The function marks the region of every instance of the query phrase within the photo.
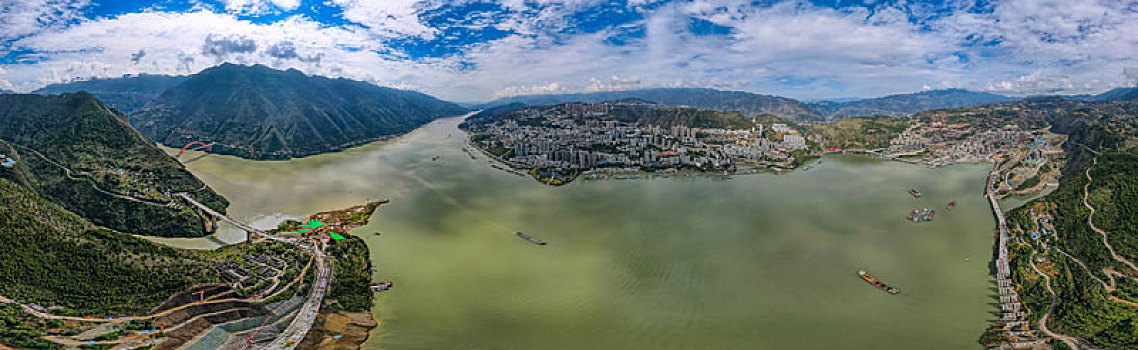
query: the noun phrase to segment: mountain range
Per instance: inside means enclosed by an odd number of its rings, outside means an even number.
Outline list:
[[[52,84],[33,91],[34,94],[53,94],[70,93],[85,91],[93,95],[108,106],[128,114],[141,107],[158,96],[166,90],[188,79],[184,76],[150,75],[144,74],[133,76],[126,76],[119,78],[100,78],[82,81]]]
[[[1097,101],[1120,100],[1133,100],[1138,99],[1138,87],[1121,87],[1119,88],[1115,88],[1100,94],[1092,95],[1087,94],[1070,96],[1070,99],[1085,101]]]
[[[1018,101],[1019,98],[990,93],[956,89],[934,90],[872,98],[851,98],[820,100],[806,103],[789,98],[736,91],[724,91],[700,88],[656,88],[651,89],[568,94],[523,95],[498,99],[487,103],[472,105],[476,109],[497,109],[547,105],[571,102],[599,102],[630,98],[635,98],[666,105],[741,112],[748,117],[770,114],[798,122],[813,122],[857,116],[904,116],[927,110],[976,106],[993,103]],[[1117,88],[1098,95],[1081,95],[1057,96],[1070,99],[1099,101],[1133,99],[1138,98],[1138,88]]]
[[[25,94],[17,95],[0,95],[0,152],[16,160],[15,167],[0,170],[0,176],[26,188],[97,225],[121,232],[157,236],[195,237],[207,235],[214,229],[188,207],[167,205],[173,201],[171,192],[187,192],[200,202],[222,213],[229,203],[129,125],[124,114],[106,106],[90,94],[77,93],[46,96]]]
[[[387,88],[360,81],[307,75],[295,70],[282,71],[263,66],[223,64],[189,76],[138,75],[49,85],[36,91],[41,94],[88,91],[109,106],[127,113],[131,124],[151,139],[172,147],[179,147],[191,141],[213,142],[212,151],[254,159],[284,159],[334,151],[407,132],[436,118],[464,113],[468,108],[416,92]],[[959,89],[936,90],[871,98],[822,100],[808,103],[790,98],[739,91],[725,91],[703,88],[653,88],[648,89],[567,94],[549,94],[514,96],[479,104],[470,104],[471,109],[502,111],[531,106],[545,106],[573,102],[593,103],[626,99],[638,99],[668,106],[739,112],[746,117],[773,115],[795,122],[815,123],[855,116],[902,116],[933,109],[965,107],[1019,100],[1010,96]],[[1138,88],[1119,88],[1097,95],[1060,96],[1068,99],[1091,100],[1129,99],[1138,96]]]
[[[725,91],[703,88],[655,88],[638,90],[594,92],[590,93],[527,95],[503,98],[479,105],[474,109],[485,109],[513,104],[529,106],[552,105],[571,102],[584,102],[591,103],[629,99],[639,99],[667,106],[686,107],[726,111],[738,111],[749,117],[753,117],[764,114],[772,114],[800,121],[820,121],[821,117],[804,103],[790,98],[737,91]]]
[[[989,103],[1013,101],[1018,99],[995,94],[957,89],[938,90],[863,99],[844,99],[828,100],[806,103],[789,98],[736,91],[724,91],[702,88],[655,88],[641,90],[613,91],[573,94],[526,95],[504,98],[475,106],[478,110],[509,105],[528,106],[548,105],[571,102],[599,102],[630,98],[642,99],[664,105],[728,111],[738,111],[749,117],[770,114],[799,122],[817,122],[844,117],[881,115],[901,116],[931,109],[975,106]]]
[[[666,129],[679,126],[686,127],[736,129],[748,129],[755,126],[753,118],[746,118],[740,112],[667,106],[639,99],[629,98],[598,103],[585,103],[573,102],[555,105],[502,109],[489,108],[468,118],[460,127],[465,128],[496,123],[505,120],[520,120],[535,119],[532,115],[563,114],[574,110],[605,107],[606,112],[601,116],[590,115],[587,117],[599,120],[613,120],[642,125],[654,125]]]
[[[439,117],[457,115],[465,112],[465,108],[416,92],[382,87],[360,81],[306,75],[297,70],[279,71],[262,65],[250,66],[224,64],[203,71],[168,89],[145,106],[130,115],[131,124],[153,140],[174,147],[180,147],[191,141],[203,140],[214,144],[211,151],[254,159],[287,159],[338,150],[408,132]]]
[[[960,89],[947,89],[895,95],[844,102],[824,101],[808,104],[812,110],[828,119],[856,116],[872,116],[876,115],[899,116],[907,115],[927,110],[960,107],[967,107],[991,103],[1015,101],[1019,99],[1001,95],[983,92],[977,92]]]

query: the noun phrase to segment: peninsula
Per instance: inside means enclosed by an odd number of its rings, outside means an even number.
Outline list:
[[[471,117],[461,126],[470,132],[470,143],[511,167],[526,171],[540,181],[550,185],[563,185],[582,175],[594,177],[609,174],[647,172],[674,172],[682,170],[715,173],[732,173],[742,168],[770,167],[795,168],[797,151],[807,149],[807,141],[796,128],[777,117],[766,115],[766,124],[738,113],[663,106],[641,100],[626,99],[616,101],[596,103],[569,103],[551,106],[524,108],[504,111],[488,110]]]

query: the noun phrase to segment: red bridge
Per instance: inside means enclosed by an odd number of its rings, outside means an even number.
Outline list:
[[[212,146],[214,143],[207,144],[201,141],[192,141],[182,147],[178,153],[174,158],[179,158],[182,154],[192,146],[197,145],[201,147],[195,148],[189,150],[196,150],[204,148],[208,151],[212,151]]]

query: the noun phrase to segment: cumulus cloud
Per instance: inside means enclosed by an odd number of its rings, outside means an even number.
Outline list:
[[[468,101],[531,93],[555,93],[686,86],[742,90],[804,98],[868,96],[952,87],[994,91],[1014,95],[1097,92],[1138,81],[1138,9],[1123,2],[1107,0],[1026,0],[985,3],[954,1],[938,4],[876,2],[871,5],[833,8],[796,0],[756,4],[750,0],[632,1],[630,21],[582,29],[582,20],[608,4],[598,0],[511,0],[489,10],[463,14],[439,13],[448,6],[466,4],[465,0],[327,0],[319,4],[341,10],[343,23],[322,23],[303,14],[298,0],[227,0],[222,8],[202,7],[187,13],[146,11],[107,18],[75,19],[81,1],[37,0],[62,9],[43,23],[23,22],[1,13],[0,32],[8,46],[32,52],[19,54],[36,64],[9,64],[5,78],[24,91],[55,81],[138,73],[192,73],[223,61],[266,64],[280,69],[295,68],[310,74],[355,78],[384,85],[418,89],[445,98]],[[447,47],[444,55],[422,57],[397,42],[409,40],[424,43],[418,47]],[[688,29],[694,18],[731,29],[714,35],[699,35]],[[507,31],[508,35],[487,39],[456,37],[485,28]],[[268,13],[288,16],[274,21],[250,21],[245,16]],[[34,7],[20,7],[21,13],[40,14]]]
[[[1123,70],[1123,74],[1127,79],[1130,84],[1138,84],[1138,67],[1124,67]]]
[[[324,53],[319,53],[312,55],[302,55],[298,54],[295,45],[292,41],[282,41],[273,44],[267,48],[265,53],[269,56],[280,59],[294,59],[303,62],[309,62],[318,63],[323,57]]]
[[[344,18],[355,23],[368,27],[375,34],[386,36],[412,36],[428,38],[432,38],[437,31],[421,22],[419,18],[420,11],[427,6],[426,2],[415,0],[384,0],[380,1],[366,0],[330,0],[336,5],[342,8]]]
[[[296,10],[300,4],[300,0],[222,0],[226,11],[233,13],[244,15],[261,15],[280,11],[289,12]]]
[[[570,91],[555,82],[550,82],[550,83],[542,85],[510,86],[501,89],[495,92],[494,96],[499,98],[523,95],[540,94],[548,94],[565,93]]]
[[[1062,93],[1090,93],[1097,92],[1101,86],[1114,87],[1114,84],[1105,84],[1097,79],[1085,81],[1074,80],[1069,75],[1037,73],[1021,76],[1015,79],[997,81],[988,83],[984,90],[1021,95],[1053,94]]]
[[[146,53],[145,49],[139,49],[137,52],[130,55],[130,61],[135,64],[138,64],[140,60],[144,57],[145,57]]]
[[[226,36],[211,34],[205,37],[203,45],[201,47],[201,52],[203,55],[219,57],[219,59],[227,57],[231,54],[249,53],[256,51],[257,45],[255,40],[239,35],[230,35]]]
[[[48,29],[57,28],[71,21],[75,20],[81,16],[81,10],[90,4],[90,0],[6,0],[0,3],[0,42],[6,41],[38,33]]]
[[[175,71],[178,73],[189,73],[194,62],[194,57],[190,55],[179,53],[175,61],[176,65]]]
[[[584,90],[589,92],[602,91],[615,91],[636,89],[642,87],[643,80],[639,79],[629,78],[624,78],[617,76],[613,76],[608,79],[603,79],[591,78],[589,85]]]

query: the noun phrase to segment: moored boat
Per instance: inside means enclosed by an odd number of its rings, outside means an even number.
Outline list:
[[[920,210],[913,209],[907,217],[908,220],[917,223],[921,222],[932,221],[936,212],[930,208],[924,208]]]
[[[900,290],[885,283],[878,280],[864,271],[865,270],[859,270],[858,274],[860,279],[887,293],[892,294],[896,294],[900,293]]]
[[[382,282],[374,282],[370,284],[370,287],[373,292],[377,292],[389,290],[393,287],[393,282],[389,280]]]

